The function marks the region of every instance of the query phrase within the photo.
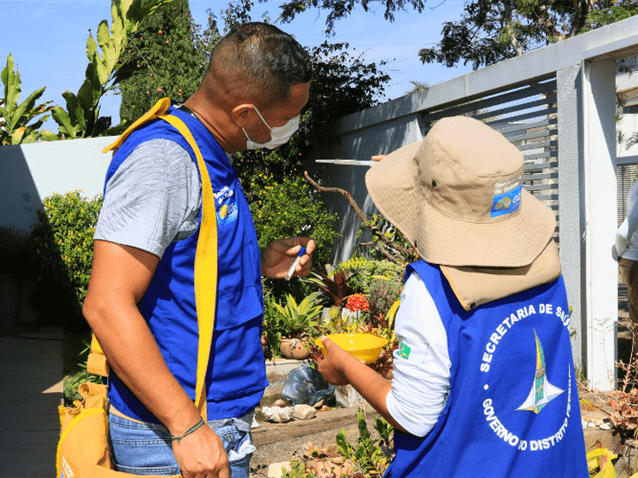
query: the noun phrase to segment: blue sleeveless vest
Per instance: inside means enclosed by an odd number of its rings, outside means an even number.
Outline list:
[[[450,392],[446,406],[431,432],[424,439],[400,432],[395,433],[396,455],[385,477],[507,478],[568,477],[588,478],[588,471],[569,333],[569,311],[562,277],[550,283],[480,306],[469,312],[463,310],[438,266],[419,261],[409,266],[405,276],[415,271],[422,278],[436,305],[446,330],[451,364]]]
[[[207,370],[206,381],[209,420],[243,416],[258,404],[267,385],[264,356],[261,344],[263,305],[259,248],[250,210],[234,169],[223,150],[203,124],[188,114],[170,106],[168,113],[177,116],[188,126],[204,158],[214,191],[218,234],[218,269],[217,308],[211,352]],[[198,347],[198,327],[195,302],[194,279],[194,265],[199,229],[199,225],[197,231],[187,238],[173,243],[167,248],[160,261],[147,291],[138,306],[150,329],[171,372],[194,401]],[[183,147],[197,164],[194,152],[180,133],[162,120],[154,120],[135,130],[114,155],[106,176],[107,183],[118,168],[137,146],[144,142],[159,138],[174,141]],[[147,422],[160,423],[112,372],[109,398],[116,409],[130,417]]]

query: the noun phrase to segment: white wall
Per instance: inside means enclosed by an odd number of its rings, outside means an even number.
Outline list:
[[[15,227],[26,232],[30,231],[33,224],[37,222],[36,210],[42,208],[42,199],[54,193],[63,193],[80,190],[88,199],[102,193],[105,175],[112,153],[102,154],[103,148],[112,143],[117,137],[103,137],[101,138],[43,142],[32,144],[0,147],[0,225]]]

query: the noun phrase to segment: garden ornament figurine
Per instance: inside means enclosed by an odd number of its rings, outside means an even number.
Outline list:
[[[556,246],[554,241],[555,213],[523,189],[524,160],[520,152],[503,135],[479,121],[461,116],[438,120],[424,140],[398,149],[371,167],[366,176],[366,186],[378,210],[418,249],[421,260],[407,266],[406,280],[395,322],[395,334],[400,346],[395,350],[393,377],[390,382],[325,338],[326,356],[317,367],[327,381],[336,385],[351,384],[373,407],[395,427],[395,457],[385,477],[527,478],[555,476],[587,478],[588,472],[570,337],[568,305]]]
[[[163,99],[111,147],[116,150],[106,178],[104,201],[96,230],[92,274],[83,311],[111,366],[109,432],[116,469],[138,475],[164,475],[181,474],[185,477],[248,477],[253,447],[250,432],[254,410],[267,384],[261,338],[263,314],[262,276],[283,279],[303,246],[306,250],[293,271],[295,275],[308,275],[315,243],[307,236],[276,240],[260,251],[247,201],[239,183],[232,153],[257,145],[271,146],[289,138],[308,99],[311,65],[309,54],[289,35],[271,25],[250,22],[233,30],[216,45],[199,89],[182,105]],[[210,291],[217,301],[214,310],[214,330],[199,330],[200,295],[208,300],[212,294],[196,294],[199,257],[210,257],[214,239],[219,252],[213,257],[218,279]],[[205,355],[198,355],[199,337],[211,337]],[[206,380],[196,381],[198,365],[208,366]],[[176,118],[185,124],[186,133],[178,131],[170,120]],[[205,396],[200,410],[193,402]],[[210,223],[216,226],[216,234],[208,234]],[[200,365],[198,356],[210,358]],[[190,147],[189,137],[198,148]]]

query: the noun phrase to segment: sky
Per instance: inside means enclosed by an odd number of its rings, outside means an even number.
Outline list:
[[[86,43],[90,29],[94,38],[99,24],[104,19],[111,23],[110,0],[18,0],[14,1],[0,1],[0,70],[6,66],[7,56],[11,54],[21,76],[22,92],[18,102],[24,101],[34,90],[47,87],[39,102],[50,101],[64,107],[66,102],[61,95],[66,89],[76,94],[84,79],[84,74],[88,60],[86,56]],[[366,62],[388,61],[385,67],[392,79],[386,88],[385,100],[394,99],[404,95],[413,88],[411,80],[433,85],[462,75],[470,71],[470,67],[447,68],[441,65],[422,64],[418,57],[418,49],[438,43],[443,22],[460,18],[464,2],[460,0],[430,0],[422,14],[410,10],[396,14],[396,20],[392,23],[384,19],[381,3],[376,12],[364,12],[361,8],[336,24],[336,35],[330,38],[330,42],[345,42],[350,44],[352,55],[362,55]],[[325,40],[325,15],[320,15],[316,9],[304,13],[288,24],[275,23],[283,30],[293,35],[304,46],[311,47],[319,45]],[[189,4],[196,23],[205,25],[208,9],[217,14],[228,6],[228,0],[190,0]],[[113,126],[119,122],[120,97],[111,93],[101,100],[101,116],[112,116]],[[278,0],[265,3],[256,2],[251,12],[253,21],[259,21],[265,13],[274,21],[278,16]],[[57,133],[57,125],[50,119],[44,127]]]

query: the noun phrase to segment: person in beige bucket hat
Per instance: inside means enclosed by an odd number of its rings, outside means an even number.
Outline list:
[[[519,267],[531,264],[546,247],[555,230],[555,217],[552,211],[522,188],[524,166],[522,154],[498,132],[478,121],[468,118],[461,117],[441,120],[424,141],[411,144],[392,153],[366,174],[366,184],[371,197],[382,215],[391,222],[417,247],[422,258],[431,263],[457,266]]]
[[[555,213],[523,189],[524,157],[501,133],[472,118],[452,117],[438,121],[423,140],[393,151],[365,175],[368,192],[379,210],[418,250],[421,260],[407,266],[406,281],[393,329],[400,346],[394,352],[393,380],[387,380],[324,337],[327,354],[318,369],[331,384],[351,384],[395,429],[395,457],[385,477],[459,477],[524,478],[554,476],[587,478],[588,474],[570,338],[569,309],[554,236]]]

